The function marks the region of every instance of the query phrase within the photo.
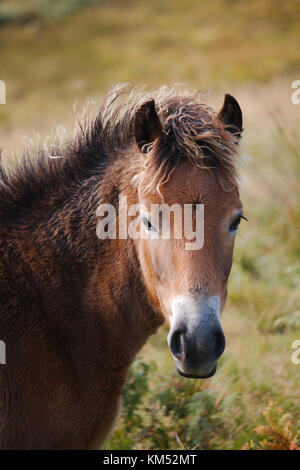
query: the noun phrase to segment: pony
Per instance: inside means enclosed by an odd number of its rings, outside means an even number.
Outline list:
[[[28,151],[14,169],[1,169],[0,202],[0,337],[6,348],[6,363],[0,365],[0,449],[98,449],[110,431],[118,413],[121,392],[130,366],[139,350],[165,320],[170,324],[168,342],[178,373],[187,378],[208,378],[215,373],[218,361],[226,346],[220,319],[227,295],[227,281],[231,268],[235,235],[243,215],[238,187],[242,114],[239,103],[228,93],[219,113],[203,102],[199,93],[163,87],[154,92],[118,86],[109,92],[92,119],[84,119],[75,135],[50,152],[45,149],[32,156]],[[187,251],[184,239],[160,237],[160,227],[150,218],[150,205],[163,202],[169,205],[204,204],[204,243],[201,249]],[[139,221],[139,233],[157,233],[159,237],[117,238],[99,239],[96,234],[99,204],[110,204],[117,207],[120,196],[126,196],[129,204],[142,203],[146,209]],[[117,225],[122,224],[117,212]]]

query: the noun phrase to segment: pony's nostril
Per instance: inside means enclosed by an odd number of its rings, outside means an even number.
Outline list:
[[[215,331],[215,350],[218,357],[220,357],[224,351],[225,347],[225,337],[223,332],[220,328],[219,330]]]
[[[179,360],[182,360],[183,354],[183,348],[182,339],[183,331],[179,329],[176,329],[172,335],[170,343],[170,348],[173,355],[173,356]]]

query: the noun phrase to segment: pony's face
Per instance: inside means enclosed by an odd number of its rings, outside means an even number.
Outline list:
[[[138,195],[141,206],[141,235],[137,241],[137,250],[145,285],[152,305],[162,313],[170,325],[168,343],[179,374],[188,377],[207,378],[215,373],[218,360],[225,348],[225,339],[220,320],[220,316],[225,304],[227,293],[227,282],[231,268],[235,236],[242,216],[242,207],[237,188],[232,186],[230,190],[222,182],[222,178],[218,171],[198,167],[190,160],[182,158],[175,167],[166,183],[160,186],[159,191],[149,190],[153,176],[150,171],[144,173]]]

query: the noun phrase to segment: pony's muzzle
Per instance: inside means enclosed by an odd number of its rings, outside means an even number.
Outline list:
[[[210,298],[200,302],[189,298],[187,299],[179,298],[174,303],[173,317],[170,331],[168,337],[168,343],[175,362],[176,367],[179,374],[186,377],[197,378],[207,378],[212,376],[216,371],[218,359],[222,354],[225,348],[225,337],[221,325],[219,317],[219,302]]]

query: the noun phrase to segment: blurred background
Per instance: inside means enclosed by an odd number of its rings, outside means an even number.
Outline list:
[[[221,108],[224,93],[229,92],[238,99],[244,115],[243,152],[247,160],[242,169],[241,194],[249,224],[243,224],[237,237],[234,264],[229,285],[229,297],[223,316],[227,347],[216,375],[206,381],[186,380],[176,375],[166,341],[167,327],[163,327],[146,345],[133,366],[123,394],[123,410],[111,436],[104,447],[108,449],[290,449],[299,447],[300,399],[300,365],[292,362],[292,342],[300,339],[300,236],[299,178],[300,174],[300,104],[292,104],[292,82],[300,78],[300,2],[296,0],[211,0],[207,1],[185,0],[7,0],[0,2],[0,79],[6,83],[6,105],[0,104],[0,146],[7,161],[19,153],[28,139],[43,141],[58,125],[72,130],[74,123],[74,103],[79,111],[89,100],[98,103],[115,83],[128,82],[153,88],[165,84],[183,83],[183,88],[198,89],[212,107]]]

